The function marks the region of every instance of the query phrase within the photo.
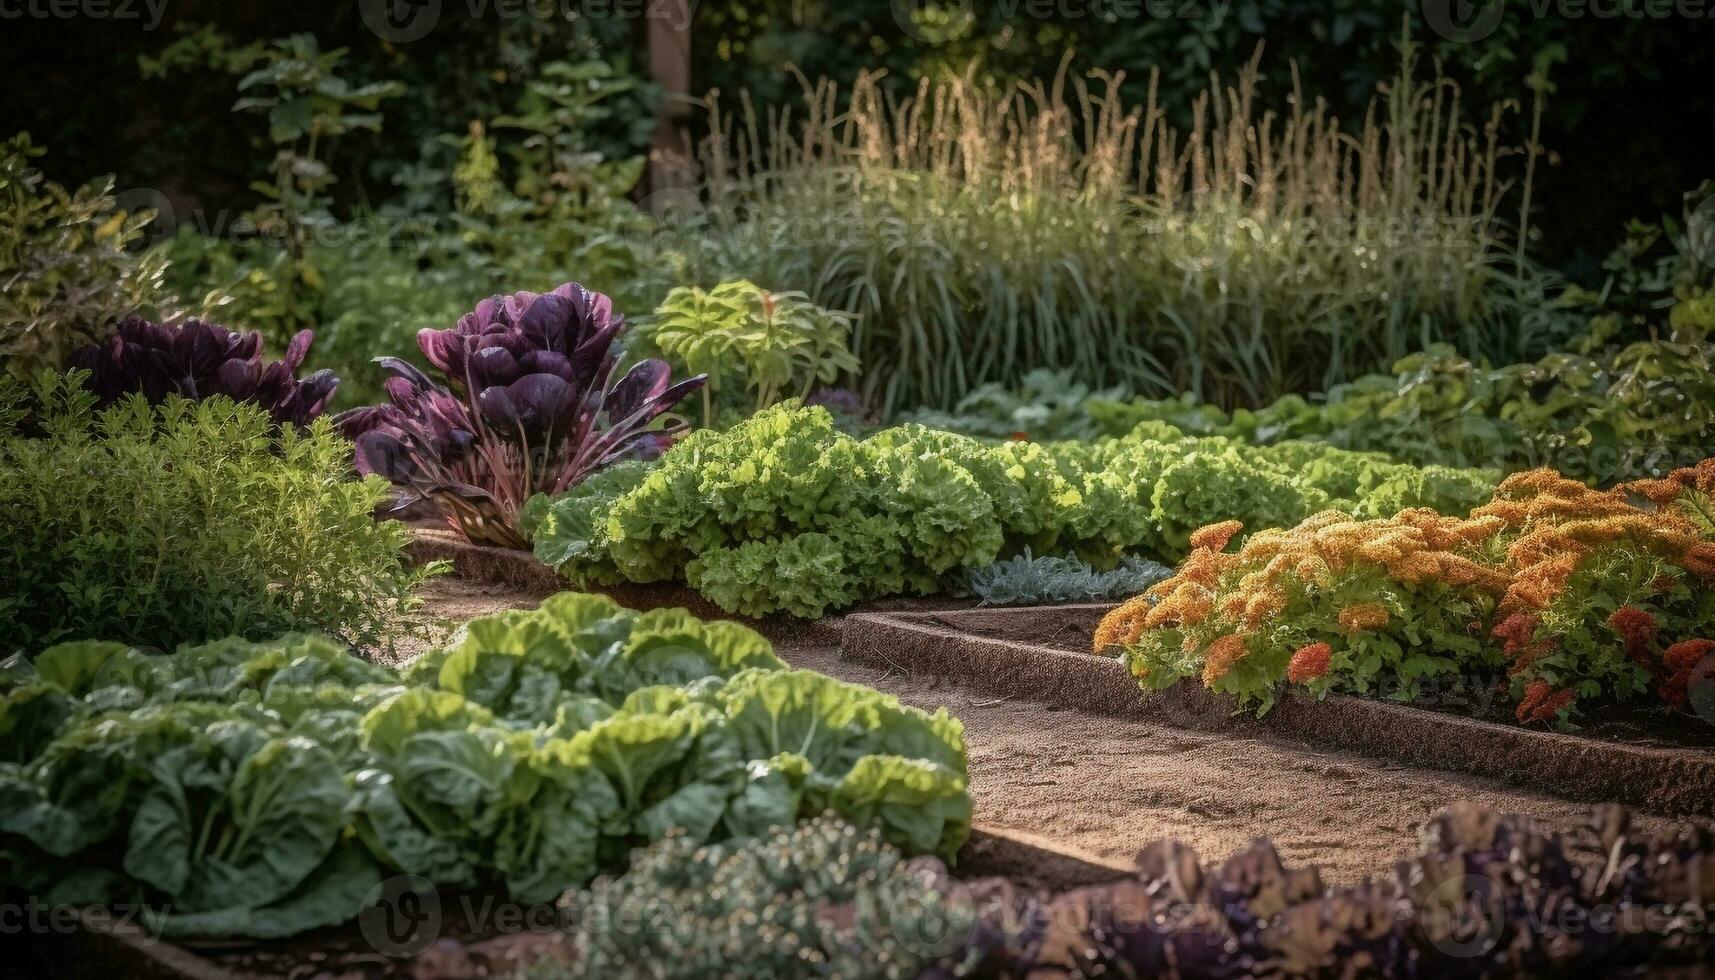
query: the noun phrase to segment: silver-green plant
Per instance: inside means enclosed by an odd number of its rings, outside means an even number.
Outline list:
[[[717,977],[833,978],[840,980],[906,980],[937,964],[960,976],[956,958],[977,919],[973,907],[949,900],[942,888],[946,872],[935,861],[910,861],[872,832],[863,832],[840,820],[825,816],[745,842],[704,846],[677,835],[635,852],[628,873],[598,880],[590,890],[569,894],[565,900],[572,921],[576,963],[542,962],[524,975],[531,980],[559,980],[575,976],[660,980]]]
[[[1090,602],[1124,598],[1139,594],[1171,575],[1171,569],[1160,563],[1134,556],[1124,556],[1116,568],[1099,571],[1078,558],[1048,555],[1036,556],[1027,547],[1021,555],[964,573],[963,581],[957,584],[956,591],[977,597],[989,605]]]

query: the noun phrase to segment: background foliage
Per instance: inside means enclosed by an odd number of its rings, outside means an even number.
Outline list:
[[[117,172],[121,188],[149,186],[225,208],[255,175],[248,169],[261,127],[232,125],[225,115],[231,101],[215,86],[136,78],[137,57],[156,54],[174,37],[212,24],[241,45],[314,29],[326,48],[351,47],[358,81],[399,80],[411,90],[383,132],[363,139],[346,168],[348,200],[384,201],[426,141],[508,111],[536,62],[599,55],[630,70],[640,64],[641,26],[622,17],[582,15],[579,3],[549,5],[573,16],[500,18],[493,5],[442,4],[441,22],[427,37],[403,46],[383,43],[363,25],[357,3],[327,0],[298,4],[240,5],[184,0],[168,4],[160,29],[146,33],[136,21],[26,18],[7,22],[10,55],[0,67],[0,86],[31,97],[6,101],[3,130],[29,129],[54,150],[47,169],[64,183]],[[899,4],[886,0],[802,0],[773,4],[705,0],[695,5],[693,91],[753,89],[761,101],[778,102],[797,93],[788,65],[849,83],[862,68],[887,67],[900,82],[979,58],[984,75],[999,78],[1051,75],[1066,48],[1076,50],[1078,66],[1124,70],[1137,82],[1155,65],[1164,71],[1163,105],[1185,106],[1213,69],[1231,73],[1265,42],[1268,72],[1278,76],[1296,59],[1311,93],[1325,97],[1339,116],[1355,120],[1374,85],[1391,75],[1402,7],[1384,0],[1350,0],[1307,6],[1283,0],[1175,0],[1171,17],[1100,16],[1119,4],[1062,5],[1091,15],[1044,20],[1022,15],[1023,4]],[[1622,222],[1672,209],[1677,192],[1711,175],[1695,142],[1681,138],[1683,120],[1710,119],[1715,98],[1706,82],[1715,53],[1711,20],[1534,16],[1523,4],[1509,1],[1494,33],[1473,43],[1448,42],[1418,29],[1475,106],[1517,97],[1521,80],[1540,59],[1560,62],[1541,136],[1563,161],[1543,174],[1545,255],[1557,265],[1582,255],[1589,272]],[[603,125],[602,137],[612,148],[635,144],[635,116],[621,113]],[[976,10],[977,21],[966,28],[934,25],[936,6]],[[930,11],[908,34],[893,11],[913,6]]]

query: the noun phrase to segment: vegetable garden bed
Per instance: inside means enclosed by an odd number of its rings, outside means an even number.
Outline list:
[[[439,560],[451,562],[451,574],[469,582],[509,590],[520,596],[539,600],[572,587],[563,577],[528,551],[472,544],[455,532],[438,526],[413,526],[413,539],[407,553],[418,565]],[[726,612],[693,589],[678,583],[628,584],[582,587],[587,591],[602,593],[621,605],[639,611],[682,608],[703,619],[723,619],[741,622],[776,642],[838,645],[844,617],[836,614],[812,621],[782,614],[759,618],[732,615]],[[858,609],[877,612],[908,612],[958,610],[971,607],[977,600],[935,597],[886,599],[863,604]]]
[[[1571,800],[1620,803],[1668,814],[1706,815],[1715,811],[1715,732],[1686,731],[1681,745],[1643,744],[1611,725],[1612,737],[1536,731],[1445,711],[1345,696],[1285,699],[1262,719],[1236,714],[1236,701],[1189,684],[1158,692],[1142,690],[1120,661],[1087,653],[1092,628],[1111,605],[1064,606],[855,614],[845,618],[841,656],[856,663],[959,681],[974,688],[1015,697],[1057,701],[1108,714],[1153,716],[1179,727],[1249,736],[1293,739],[1427,768],[1480,775]]]
[[[23,975],[51,976],[65,980],[104,980],[116,976],[146,980],[257,980],[281,977],[337,977],[348,980],[410,976],[416,980],[451,980],[504,975],[545,957],[571,958],[575,955],[561,931],[546,926],[556,920],[554,908],[507,906],[503,895],[440,895],[431,916],[420,921],[434,923],[434,938],[393,923],[402,931],[389,937],[377,931],[386,927],[382,919],[364,919],[286,939],[263,941],[222,940],[173,942],[152,938],[138,922],[113,925],[86,910],[73,928],[57,933],[26,933],[13,966],[29,968]],[[957,876],[964,880],[1004,876],[1020,886],[1051,893],[1116,881],[1126,876],[1126,870],[1032,843],[1015,836],[978,828],[961,851]],[[524,914],[526,925],[498,925],[506,914]]]

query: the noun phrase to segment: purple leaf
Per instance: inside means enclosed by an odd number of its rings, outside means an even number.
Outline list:
[[[314,331],[306,329],[295,334],[288,345],[282,361],[287,367],[288,371],[294,373],[304,362],[314,338]]]
[[[439,387],[431,378],[413,364],[398,357],[385,356],[374,359],[374,363],[398,378],[406,380],[414,387],[426,390],[435,389]]]
[[[459,330],[437,330],[426,328],[418,332],[417,339],[418,345],[427,360],[455,380],[462,379],[464,371],[464,340]]]
[[[666,362],[658,359],[648,359],[635,364],[624,377],[614,385],[606,400],[606,412],[609,420],[617,421],[627,417],[666,392],[669,383],[670,367]]]
[[[232,359],[220,365],[218,373],[218,392],[238,400],[242,400],[249,397],[256,392],[263,373],[261,361]],[[282,366],[277,363],[274,367]]]
[[[507,349],[496,346],[478,350],[469,358],[469,372],[472,382],[479,390],[491,387],[509,385],[523,374],[518,359]]]
[[[562,351],[570,350],[576,332],[581,324],[573,315],[574,306],[570,300],[560,295],[550,294],[537,297],[526,306],[516,323],[519,334],[536,349]]]
[[[340,414],[333,419],[334,424],[345,437],[354,440],[363,434],[385,425],[396,426],[403,421],[404,416],[393,405],[379,405],[352,409]]]
[[[519,424],[519,410],[506,388],[496,387],[481,391],[476,399],[484,421],[507,435],[515,434]]]
[[[354,461],[357,472],[362,476],[379,475],[396,484],[410,484],[422,473],[405,443],[392,433],[379,430],[364,432],[355,441]]]
[[[566,355],[555,351],[534,350],[527,353],[519,363],[522,374],[551,374],[575,385],[579,379],[573,369],[571,361]]]

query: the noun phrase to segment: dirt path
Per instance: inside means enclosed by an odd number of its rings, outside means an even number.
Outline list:
[[[882,689],[920,707],[946,706],[965,723],[977,824],[989,829],[1017,834],[1109,864],[1126,867],[1142,845],[1168,836],[1190,843],[1206,859],[1219,860],[1259,836],[1270,836],[1288,863],[1318,862],[1329,881],[1353,881],[1388,870],[1394,860],[1415,852],[1417,827],[1434,811],[1457,800],[1471,800],[1567,828],[1581,823],[1589,807],[1512,789],[1490,781],[1429,771],[1292,744],[1194,732],[1144,721],[1087,714],[1062,705],[1006,700],[840,661],[837,648],[779,649],[791,664]],[[1640,815],[1642,826],[1668,827],[1670,820]]]
[[[1423,770],[1295,744],[1194,732],[1141,720],[1089,714],[1070,706],[1003,699],[841,661],[835,646],[777,643],[777,652],[792,665],[879,688],[923,708],[946,705],[965,725],[978,827],[1122,869],[1147,842],[1173,837],[1192,845],[1207,860],[1220,860],[1258,836],[1270,836],[1288,863],[1320,863],[1329,882],[1349,882],[1390,870],[1393,860],[1415,852],[1417,828],[1436,810],[1457,800],[1471,800],[1567,829],[1581,823],[1589,807],[1483,780]],[[461,620],[510,607],[534,606],[537,600],[501,589],[442,578],[429,599],[436,617]],[[1641,826],[1666,828],[1672,821],[1639,814]]]

